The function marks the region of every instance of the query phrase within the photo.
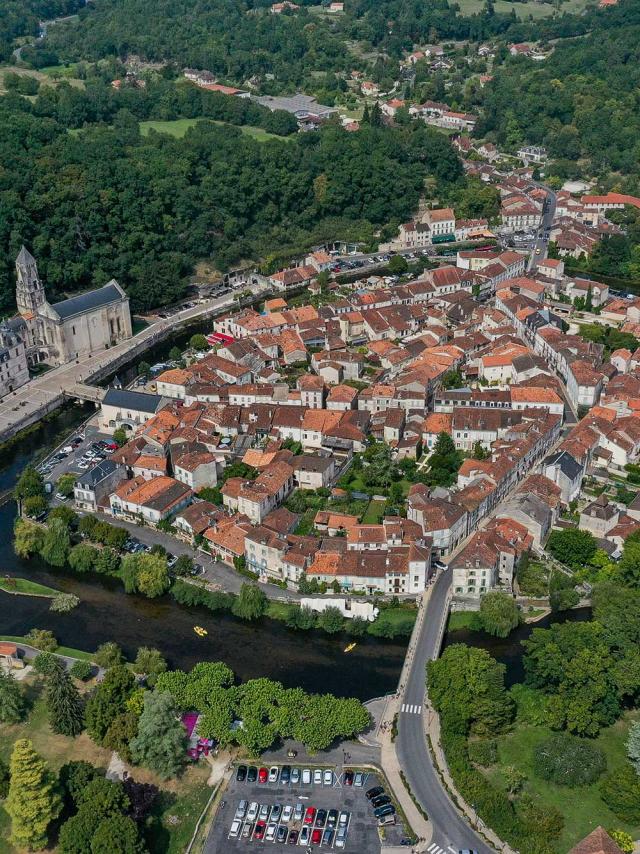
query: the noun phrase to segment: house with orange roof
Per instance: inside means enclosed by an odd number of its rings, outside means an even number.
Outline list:
[[[275,311],[279,311],[287,308],[287,302],[283,298],[279,297],[266,300],[264,304],[265,311],[270,312]]]
[[[224,506],[233,512],[239,512],[255,524],[260,524],[269,513],[282,503],[294,488],[293,468],[288,463],[281,461],[274,463],[268,467],[254,480],[248,480],[241,478],[229,478],[221,489]]]
[[[217,470],[216,457],[212,452],[205,450],[199,450],[176,454],[172,461],[175,479],[188,486],[196,492],[205,487],[214,487],[217,483]]]
[[[407,518],[418,523],[421,527],[424,533],[432,539],[434,556],[443,556],[448,554],[457,547],[467,534],[467,526],[468,516],[464,507],[441,498],[435,498],[430,496],[428,487],[420,483],[411,485],[407,500]]]
[[[166,476],[168,473],[168,462],[165,454],[153,453],[146,453],[142,452],[137,457],[130,469],[135,477],[141,476],[146,480],[150,480],[155,477]]]
[[[486,593],[497,587],[509,591],[511,587],[517,553],[516,549],[495,530],[483,530],[476,532],[462,550],[451,559],[449,566],[452,576],[452,589],[457,598],[478,600]]]
[[[520,410],[540,407],[545,409],[551,413],[560,416],[564,416],[564,402],[555,390],[551,388],[540,387],[512,386],[510,389],[511,403],[514,410]]]
[[[358,390],[350,386],[342,384],[338,384],[331,387],[326,400],[326,406],[327,410],[338,411],[345,411],[354,409],[356,406],[356,401],[358,394]]]
[[[515,358],[529,353],[528,348],[522,345],[511,343],[499,345],[494,347],[480,358],[479,365],[479,375],[488,382],[503,383],[510,382],[513,377],[513,362]]]
[[[432,412],[427,415],[424,421],[422,436],[423,444],[426,449],[433,449],[440,433],[452,434],[452,430],[453,414],[444,412]]]
[[[146,480],[142,477],[138,476],[119,485],[110,496],[110,512],[114,517],[131,521],[141,521],[152,526],[178,512],[189,504],[193,493],[189,487],[168,476],[161,476]]]
[[[304,414],[302,422],[302,439],[303,449],[307,451],[321,448],[324,435],[333,427],[339,425],[343,413],[334,411],[314,409],[309,409]]]
[[[331,537],[343,534],[359,522],[358,516],[323,510],[319,510],[314,518],[314,528],[322,533],[326,533]]]
[[[330,584],[336,580],[343,591],[361,591],[368,596],[377,593],[395,595],[422,592],[426,587],[430,572],[431,549],[413,543],[409,548],[391,548],[384,552],[370,551],[351,551],[343,552],[317,551],[307,571],[307,578]]]
[[[253,527],[246,517],[237,514],[217,519],[213,525],[205,530],[204,537],[209,547],[210,553],[216,558],[232,566],[235,560],[245,556],[245,538]]]

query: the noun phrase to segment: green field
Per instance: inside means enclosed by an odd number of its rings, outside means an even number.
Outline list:
[[[140,123],[140,130],[143,135],[148,135],[150,130],[168,134],[176,138],[182,138],[190,128],[194,126],[200,121],[213,121],[201,118],[194,118],[192,119],[180,119],[168,121],[146,121]],[[239,129],[245,134],[261,142],[271,140],[287,140],[288,138],[269,133],[261,128],[250,126],[240,126]],[[219,121],[214,121],[215,124],[225,125],[227,123]]]
[[[25,594],[49,597],[55,597],[59,591],[52,588],[21,578],[2,578],[0,581],[0,589],[10,593],[19,594]]]
[[[513,766],[525,774],[527,778],[523,791],[530,793],[542,807],[546,805],[554,806],[564,815],[565,823],[563,832],[555,846],[558,852],[565,852],[599,825],[608,828],[624,829],[636,840],[640,833],[640,828],[628,825],[616,817],[601,800],[598,788],[599,782],[577,788],[559,786],[537,777],[534,770],[533,751],[537,744],[551,735],[552,731],[546,727],[518,726],[515,731],[498,739],[499,764],[487,772],[493,783],[503,788],[505,784],[504,768]],[[593,743],[605,752],[608,772],[620,767],[627,761],[624,743],[631,723],[638,718],[638,712],[628,714],[612,726],[602,730]]]
[[[496,13],[509,14],[514,9],[519,20],[527,20],[530,16],[535,19],[539,19],[553,15],[556,11],[556,5],[529,0],[525,2],[512,3],[507,0],[495,0],[494,6]],[[472,15],[481,12],[485,5],[484,0],[456,0],[462,15]],[[585,0],[567,0],[560,5],[560,12],[576,13],[581,11],[589,5],[594,5]]]

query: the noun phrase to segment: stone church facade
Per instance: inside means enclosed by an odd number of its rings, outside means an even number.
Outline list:
[[[38,272],[36,261],[23,246],[16,260],[17,285],[16,300],[19,314],[9,322],[13,332],[24,340],[26,347],[26,356],[30,367],[43,362],[53,366],[58,366],[100,351],[132,336],[132,328],[128,297],[116,281],[112,280],[102,287],[52,304],[48,302]]]

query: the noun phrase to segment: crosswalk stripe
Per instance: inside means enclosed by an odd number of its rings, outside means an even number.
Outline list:
[[[432,843],[428,848],[427,850],[430,852],[435,852],[438,848],[438,846],[434,843]]]

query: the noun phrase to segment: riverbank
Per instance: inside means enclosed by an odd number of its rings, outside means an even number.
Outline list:
[[[47,598],[54,598],[61,592],[52,588],[23,578],[10,576],[6,576],[0,579],[0,589],[10,594],[15,595],[37,596]]]

